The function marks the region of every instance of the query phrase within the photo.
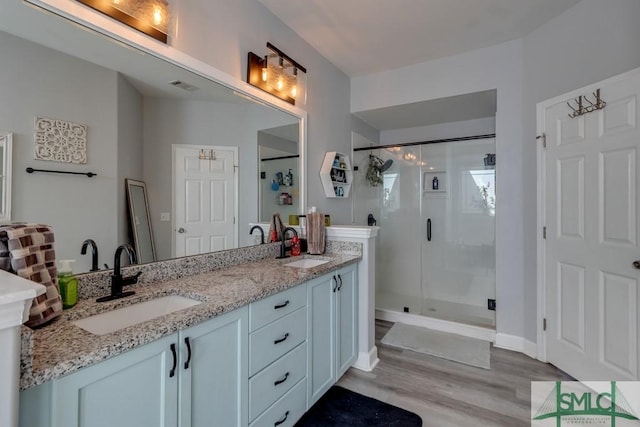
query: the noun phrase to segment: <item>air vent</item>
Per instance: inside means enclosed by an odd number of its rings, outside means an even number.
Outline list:
[[[170,84],[184,90],[192,92],[198,90],[199,88],[193,85],[183,82],[179,80],[175,80],[168,83]]]

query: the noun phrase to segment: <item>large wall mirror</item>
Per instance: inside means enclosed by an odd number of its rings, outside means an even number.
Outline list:
[[[229,218],[237,229],[237,246],[254,245],[254,236],[249,235],[249,223],[260,221],[263,210],[270,213],[279,206],[261,207],[261,146],[288,147],[298,156],[291,167],[281,168],[285,174],[291,169],[299,186],[304,169],[304,113],[262,102],[255,102],[239,89],[231,89],[206,77],[125,45],[20,2],[10,2],[0,15],[0,57],[4,58],[0,72],[0,87],[4,88],[1,101],[0,128],[13,131],[12,220],[51,224],[55,230],[57,259],[77,259],[76,272],[90,271],[91,257],[80,255],[81,243],[90,237],[99,245],[99,266],[112,265],[115,248],[123,243],[130,243],[125,178],[145,182],[156,260],[173,257],[177,231],[187,225],[175,223],[176,206],[185,206],[190,201],[176,199],[175,161],[172,155],[173,146],[205,146],[203,158],[199,149],[183,161],[185,167],[210,172],[220,163],[206,158],[209,146],[238,151],[232,166],[236,178],[235,198],[237,218]],[[34,160],[34,117],[45,117],[87,125],[87,163],[82,165]],[[26,167],[93,172],[98,175],[92,178],[74,175],[25,173]],[[304,186],[296,188],[293,210],[302,211]],[[192,208],[185,222],[198,214]],[[275,202],[275,192],[270,192],[270,200]]]
[[[145,182],[130,179],[126,179],[127,197],[129,213],[129,222],[136,253],[136,258],[139,263],[146,263],[156,261],[155,246],[146,188]]]

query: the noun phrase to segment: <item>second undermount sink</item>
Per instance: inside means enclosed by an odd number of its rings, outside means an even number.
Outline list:
[[[287,267],[304,268],[312,268],[330,262],[329,260],[305,258],[285,264],[283,265]]]
[[[95,315],[72,322],[75,325],[95,335],[102,335],[120,330],[121,329],[187,308],[200,304],[202,302],[176,295],[170,295],[142,302],[107,312]]]

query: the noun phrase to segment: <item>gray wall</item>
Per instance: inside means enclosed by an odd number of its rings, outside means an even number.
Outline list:
[[[0,69],[0,129],[14,133],[12,220],[45,223],[53,226],[56,238],[56,254],[58,259],[70,258],[78,260],[73,271],[87,271],[90,267],[90,256],[80,256],[81,242],[87,238],[93,238],[101,248],[101,263],[109,262],[105,255],[113,252],[117,243],[117,230],[116,217],[117,201],[116,180],[117,132],[116,97],[117,73],[0,32],[0,56],[3,60]],[[83,165],[34,160],[34,116],[54,118],[88,125],[88,163]],[[97,177],[89,178],[81,176],[36,173],[31,175],[24,172],[27,166],[44,169],[54,169],[98,173]]]
[[[351,123],[349,106],[350,92],[350,79],[309,45],[256,0],[239,0],[224,2],[215,2],[179,0],[172,3],[180,23],[178,33],[171,41],[175,47],[241,80],[245,80],[246,75],[247,53],[251,51],[260,54],[266,53],[266,42],[270,41],[308,69],[308,100],[305,109],[309,113],[307,162],[308,172],[308,205],[331,214],[333,224],[350,223],[351,200],[326,199],[318,175],[326,151],[336,151],[349,153],[351,140]]]
[[[122,75],[118,75],[117,116],[118,133],[117,142],[117,166],[118,178],[116,183],[118,224],[118,243],[125,243],[129,241],[129,226],[125,182],[126,178],[138,180],[143,180],[142,157],[143,140],[142,135],[142,96]]]
[[[498,302],[497,329],[499,336],[512,343],[512,338],[523,338],[532,342],[536,341],[536,216],[535,107],[537,102],[610,76],[640,66],[640,27],[636,22],[640,14],[640,3],[636,0],[584,0],[524,38],[455,56],[352,79],[351,111],[360,111],[497,88],[496,138],[498,203],[496,215],[496,266],[497,270],[496,289]]]
[[[524,52],[525,64],[523,126],[524,137],[523,164],[523,193],[532,196],[524,198],[524,214],[523,223],[525,239],[524,258],[530,260],[536,259],[536,167],[535,163],[536,153],[535,141],[536,131],[536,104],[542,101],[640,66],[640,0],[583,0],[573,7],[524,38]],[[536,283],[536,262],[525,262],[523,271],[525,307],[525,339],[536,342],[536,312],[537,308]]]

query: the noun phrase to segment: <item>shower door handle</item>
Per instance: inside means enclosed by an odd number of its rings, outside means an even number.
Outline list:
[[[427,219],[427,241],[429,241],[430,242],[432,237],[431,228],[431,218]]]

